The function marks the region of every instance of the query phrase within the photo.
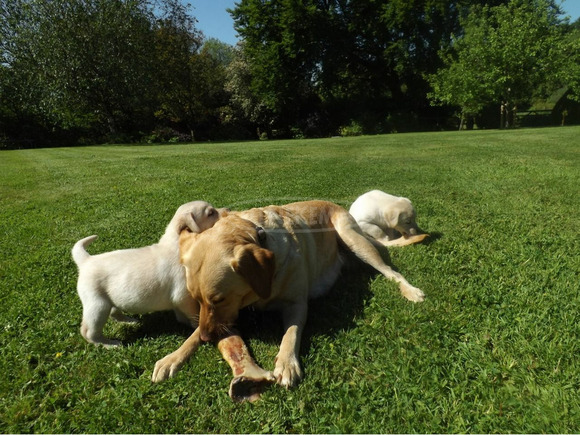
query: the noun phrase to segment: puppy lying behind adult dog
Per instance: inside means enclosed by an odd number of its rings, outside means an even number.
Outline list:
[[[95,235],[79,240],[72,249],[72,256],[79,269],[77,288],[83,307],[83,318],[81,326],[81,334],[88,342],[109,346],[119,346],[121,342],[103,337],[103,328],[109,316],[118,321],[134,322],[135,320],[123,314],[123,311],[135,314],[141,314],[155,311],[174,310],[179,321],[191,325],[198,312],[197,304],[188,292],[185,279],[185,272],[179,260],[179,233],[184,227],[193,233],[199,233],[212,227],[219,218],[223,210],[217,210],[209,203],[202,201],[195,201],[180,205],[158,243],[150,246],[134,249],[119,250],[92,256],[86,252],[86,247],[96,239]]]
[[[187,287],[195,301],[200,304],[199,325],[190,338],[177,350],[156,363],[152,380],[158,382],[174,375],[202,341],[218,340],[228,336],[241,308],[252,305],[260,309],[281,309],[285,332],[276,358],[274,374],[277,383],[285,387],[295,386],[302,377],[298,356],[302,331],[306,321],[309,299],[318,296],[331,287],[338,276],[342,262],[339,246],[344,247],[388,278],[397,282],[404,297],[416,302],[424,300],[424,293],[412,285],[385,263],[376,247],[365,237],[353,217],[342,207],[326,201],[308,201],[279,206],[271,206],[226,214],[210,229],[199,234],[183,230],[179,238],[181,261],[186,270]]]
[[[378,190],[372,190],[358,197],[351,206],[349,211],[365,234],[371,238],[386,246],[404,246],[420,242],[430,235],[421,232],[416,222],[416,212],[410,200],[406,198],[394,196]]]

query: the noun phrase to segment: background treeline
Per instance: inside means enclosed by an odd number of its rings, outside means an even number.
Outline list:
[[[241,41],[235,48],[216,40],[206,40],[196,28],[194,13],[178,0],[0,0],[0,148],[119,142],[151,142],[343,135],[457,128],[459,124],[494,129],[501,125],[513,126],[516,112],[560,90],[570,101],[580,96],[580,27],[563,20],[555,0],[240,0],[231,12]],[[559,116],[574,120],[573,106],[560,108]]]

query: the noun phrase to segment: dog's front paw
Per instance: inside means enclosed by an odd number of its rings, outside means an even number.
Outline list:
[[[407,299],[414,302],[422,302],[425,298],[425,294],[420,289],[413,286],[409,284],[401,284],[400,289],[403,296]]]
[[[286,358],[277,357],[274,373],[274,377],[276,378],[276,382],[283,387],[290,388],[298,384],[302,377],[302,373],[298,359],[294,355]]]
[[[178,360],[171,354],[156,362],[151,380],[155,383],[161,382],[165,380],[174,376],[180,369],[183,364],[183,361]]]

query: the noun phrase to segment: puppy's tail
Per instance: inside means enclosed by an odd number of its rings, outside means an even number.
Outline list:
[[[98,235],[94,235],[87,237],[76,242],[72,249],[72,255],[73,259],[79,268],[91,255],[86,251],[86,247],[92,243],[93,241],[97,239]]]

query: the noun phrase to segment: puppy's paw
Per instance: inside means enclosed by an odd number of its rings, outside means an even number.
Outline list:
[[[118,340],[114,340],[105,338],[101,336],[102,337],[95,338],[88,336],[84,338],[86,338],[88,342],[93,344],[96,346],[101,346],[107,349],[113,349],[122,346],[122,342]]]
[[[104,348],[111,349],[117,348],[121,346],[122,346],[122,342],[117,340],[106,340],[105,342],[101,343]]]
[[[178,360],[171,354],[156,362],[152,376],[152,382],[156,383],[161,382],[176,375],[179,370],[183,364],[183,361]]]
[[[136,319],[126,315],[124,313],[119,310],[115,308],[113,308],[110,314],[111,318],[118,322],[135,324],[140,322]]]
[[[279,356],[276,360],[276,364],[274,372],[274,377],[276,378],[276,382],[283,387],[290,388],[298,384],[302,377],[302,373],[298,359],[294,355],[284,358]]]
[[[422,302],[425,298],[425,294],[420,289],[413,286],[409,284],[401,284],[400,289],[403,296],[407,299],[414,302]]]
[[[122,323],[132,324],[136,324],[140,323],[139,320],[129,316],[123,314],[119,314],[114,316],[110,316],[116,321]]]

